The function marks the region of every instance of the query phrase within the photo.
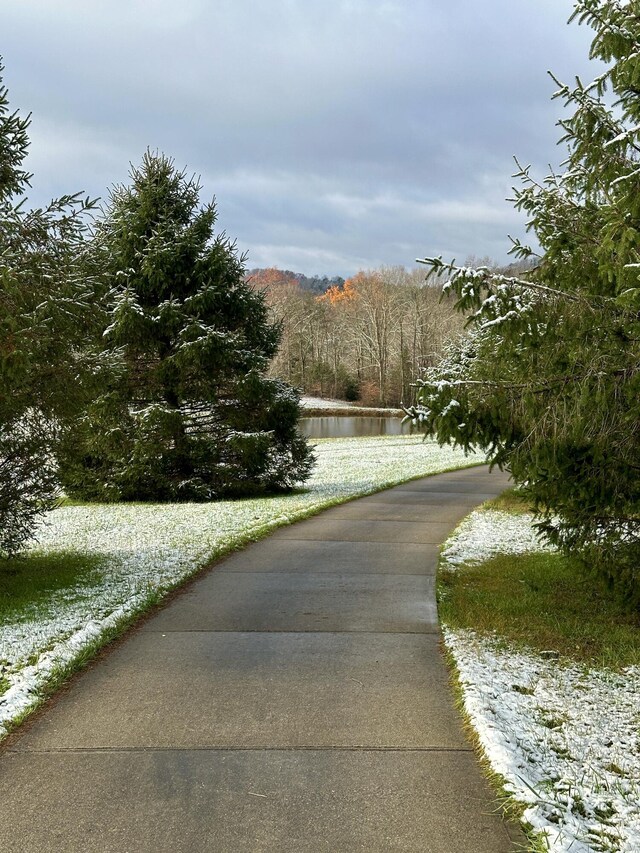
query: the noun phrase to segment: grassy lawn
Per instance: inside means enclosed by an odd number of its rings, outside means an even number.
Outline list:
[[[527,502],[516,488],[508,489],[496,498],[483,504],[488,509],[494,509],[515,514],[523,514],[531,511]]]
[[[554,651],[578,661],[615,668],[640,664],[640,616],[627,612],[602,589],[586,578],[577,562],[556,553],[497,555],[479,565],[471,565],[454,572],[441,572],[439,580],[439,610],[442,621],[454,629],[471,629],[487,635],[496,634],[506,643],[526,646],[539,651]]]
[[[0,623],[24,620],[35,611],[41,611],[53,597],[71,600],[77,597],[78,588],[91,584],[102,561],[96,557],[83,553],[64,552],[52,553],[31,552],[23,556],[5,560],[0,563]]]
[[[627,611],[601,586],[586,574],[577,560],[555,552],[536,552],[521,554],[498,554],[478,564],[467,564],[454,571],[442,571],[439,575],[439,611],[442,622],[454,629],[470,629],[486,635],[498,636],[506,644],[525,646],[538,651],[553,651],[579,662],[616,669],[640,663],[640,614]],[[509,490],[496,499],[485,504],[485,508],[519,515],[529,511],[528,505],[515,490]]]
[[[627,611],[587,574],[576,559],[564,556],[538,540],[532,531],[529,509],[517,492],[510,491],[470,514],[444,546],[438,580],[439,615],[445,628],[446,647],[462,709],[486,771],[509,812],[523,823],[531,853],[552,850],[620,851],[640,849],[640,757],[637,750],[638,714],[640,695],[640,614]]]

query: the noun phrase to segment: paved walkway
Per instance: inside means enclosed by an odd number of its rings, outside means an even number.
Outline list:
[[[439,545],[456,523],[478,503],[499,493],[507,485],[505,476],[479,468],[423,479],[334,509],[284,529],[219,563],[80,677],[4,751],[0,759],[0,850],[10,853],[218,853],[390,853],[505,853],[515,848],[460,727],[439,646],[433,579]]]

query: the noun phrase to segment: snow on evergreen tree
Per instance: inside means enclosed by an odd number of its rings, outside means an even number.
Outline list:
[[[104,334],[105,346],[125,360],[125,371],[91,404],[67,443],[62,459],[63,482],[70,493],[89,499],[126,500],[195,501],[289,488],[307,478],[314,457],[298,431],[299,399],[296,391],[283,383],[267,379],[263,373],[278,346],[279,328],[269,323],[262,295],[246,284],[244,262],[224,234],[213,236],[216,213],[214,203],[199,207],[199,182],[176,169],[171,158],[147,151],[140,167],[131,171],[131,185],[116,187],[95,229],[94,244],[111,318]]]
[[[596,30],[590,54],[610,65],[592,84],[560,85],[557,94],[574,112],[562,125],[569,152],[563,171],[537,183],[527,167],[519,170],[522,187],[516,191],[516,207],[524,210],[543,250],[533,271],[520,277],[444,264],[440,258],[424,259],[434,273],[449,275],[447,289],[456,295],[458,308],[470,315],[471,337],[426,378],[420,393],[420,404],[413,412],[427,432],[440,440],[488,449],[490,460],[509,469],[517,482],[524,485],[539,511],[541,530],[567,551],[581,554],[586,564],[631,602],[640,602],[640,97],[640,16],[635,3],[618,0],[580,0],[572,16]],[[520,258],[535,256],[530,248],[516,241],[513,251]]]
[[[16,554],[31,538],[40,516],[55,503],[58,489],[54,459],[55,448],[67,425],[93,390],[93,381],[100,372],[100,357],[89,347],[90,329],[98,322],[99,308],[93,301],[84,251],[85,221],[83,215],[94,204],[75,195],[56,199],[46,209],[26,210],[24,197],[32,176],[22,167],[29,147],[28,131],[29,119],[9,110],[8,91],[2,83],[3,68],[0,63],[0,556]]]

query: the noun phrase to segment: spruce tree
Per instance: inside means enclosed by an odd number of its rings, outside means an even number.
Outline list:
[[[557,94],[574,112],[561,123],[569,155],[561,172],[537,182],[527,168],[519,168],[520,188],[516,190],[515,205],[526,212],[542,250],[539,254],[516,240],[513,250],[517,257],[537,259],[532,273],[518,277],[443,263],[440,258],[425,259],[433,273],[448,274],[447,289],[456,295],[458,309],[468,314],[472,334],[422,384],[419,406],[412,412],[427,432],[445,441],[486,449],[492,462],[507,468],[528,492],[538,512],[541,530],[567,551],[582,555],[584,562],[630,602],[640,602],[640,17],[636,4],[609,0],[580,0],[572,16],[596,30],[590,55],[609,65],[591,84],[558,85]]]
[[[263,297],[246,283],[243,259],[225,234],[213,235],[216,213],[214,203],[199,206],[200,185],[165,156],[147,151],[140,167],[131,170],[131,185],[116,187],[94,230],[95,260],[102,270],[103,293],[110,308],[110,321],[103,335],[106,348],[124,360],[125,370],[90,406],[66,446],[62,462],[64,484],[72,494],[91,499],[124,500],[194,501],[289,488],[308,477],[313,456],[297,430],[299,396],[292,388],[262,375],[278,346],[279,328],[269,322]]]
[[[42,209],[28,210],[24,200],[32,177],[23,167],[29,144],[29,118],[10,111],[7,88],[2,84],[2,67],[0,63],[0,556],[16,554],[31,538],[41,515],[54,505],[58,491],[54,455],[65,429],[89,396],[100,373],[100,357],[89,345],[92,330],[99,322],[99,307],[95,304],[85,253],[85,214],[94,204],[78,195],[61,197]]]

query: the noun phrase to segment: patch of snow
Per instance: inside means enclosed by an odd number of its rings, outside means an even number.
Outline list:
[[[348,409],[353,407],[354,404],[341,400],[336,400],[307,396],[303,396],[301,399],[301,408],[316,408],[320,409],[325,408],[329,409],[342,408]]]
[[[619,673],[576,666],[561,666],[557,660],[547,660],[534,653],[506,651],[492,641],[469,632],[445,630],[445,640],[456,661],[464,694],[464,703],[493,769],[505,778],[508,791],[527,806],[523,819],[546,836],[550,852],[559,853],[582,853],[613,850],[628,853],[640,850],[640,750],[638,730],[640,719],[640,667],[631,667]]]
[[[463,563],[478,563],[483,562],[498,554],[505,553],[513,554],[553,550],[551,546],[539,538],[532,524],[533,517],[529,514],[519,515],[497,510],[475,510],[463,521],[445,544],[442,553],[442,568],[452,570]]]
[[[496,638],[486,638],[469,631],[455,631],[444,626],[445,642],[456,661],[464,696],[464,704],[493,770],[502,775],[509,793],[527,806],[523,819],[546,837],[548,848],[555,853],[594,853],[598,851],[637,852],[640,848],[640,667],[630,667],[619,673],[576,665],[566,665],[530,651],[505,650]],[[492,511],[476,511],[460,526],[443,551],[445,568],[457,569],[464,562],[479,562],[495,554],[542,550],[531,524],[532,516]]]
[[[445,406],[441,413],[442,417],[446,416],[457,408],[460,408],[460,404],[457,400],[453,399]]]

